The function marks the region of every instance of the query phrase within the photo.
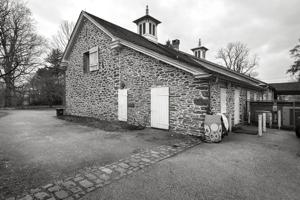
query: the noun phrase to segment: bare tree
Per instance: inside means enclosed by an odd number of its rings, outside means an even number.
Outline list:
[[[57,34],[53,36],[53,38],[52,45],[54,49],[58,49],[63,52],[65,52],[64,51],[71,36],[72,32],[74,28],[74,24],[75,23],[64,20],[60,25]]]
[[[295,75],[299,82],[300,80],[300,38],[299,40],[299,44],[297,44],[294,48],[290,50],[290,55],[294,60],[294,62],[287,71],[287,73],[292,73],[290,74]]]
[[[236,71],[240,73],[252,76],[257,75],[257,73],[253,71],[258,65],[258,59],[257,55],[250,57],[250,51],[248,47],[244,44],[240,42],[230,42],[232,43],[228,43],[227,47],[219,49],[219,50],[216,57],[217,59],[221,59],[226,67],[229,69]]]
[[[40,63],[39,57],[43,52],[43,48],[45,43],[44,39],[35,33],[34,21],[31,16],[31,12],[22,1],[0,0],[0,69],[0,77],[5,81],[5,106],[13,106],[13,98],[16,93],[16,84],[24,79],[24,77],[34,70]]]

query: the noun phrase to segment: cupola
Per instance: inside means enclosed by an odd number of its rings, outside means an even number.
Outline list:
[[[191,49],[193,52],[195,57],[205,59],[206,53],[206,51],[209,49],[204,46],[202,46],[201,42],[201,38],[200,40],[199,38],[198,47]]]
[[[160,21],[149,15],[149,9],[147,4],[146,9],[146,15],[134,21],[133,22],[137,24],[137,33],[152,41],[157,42],[158,39],[157,34],[157,25],[161,23]]]

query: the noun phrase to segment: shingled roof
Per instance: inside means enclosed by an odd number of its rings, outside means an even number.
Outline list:
[[[273,87],[278,95],[300,95],[300,82],[288,82],[284,83],[274,83],[268,84],[272,87]]]
[[[174,49],[168,46],[159,43],[153,42],[138,34],[121,27],[117,25],[102,19],[94,15],[84,11],[82,11],[81,15],[84,14],[94,20],[97,24],[106,29],[109,33],[115,37],[136,45],[144,48],[148,50],[159,54],[182,63],[184,63],[196,69],[203,70],[209,73],[217,74],[221,76],[230,77],[231,80],[241,82],[246,85],[258,88],[263,89],[262,85],[267,85],[267,84],[259,80],[228,69],[215,63],[207,61],[208,60],[198,58],[190,54],[180,51]]]

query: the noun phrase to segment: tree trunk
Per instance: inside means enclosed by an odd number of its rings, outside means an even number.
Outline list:
[[[6,77],[5,80],[5,91],[4,95],[5,107],[11,107],[15,106],[14,103],[15,103],[14,100],[14,85],[11,80],[10,78]]]

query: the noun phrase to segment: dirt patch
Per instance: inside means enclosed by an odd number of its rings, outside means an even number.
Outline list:
[[[127,122],[115,121],[110,121],[100,120],[95,118],[89,117],[73,116],[67,115],[63,115],[65,116],[58,116],[58,119],[60,119],[68,121],[82,125],[91,127],[96,128],[110,132],[118,131],[137,130],[141,130],[145,128],[144,126],[137,126],[129,124],[125,123]]]

